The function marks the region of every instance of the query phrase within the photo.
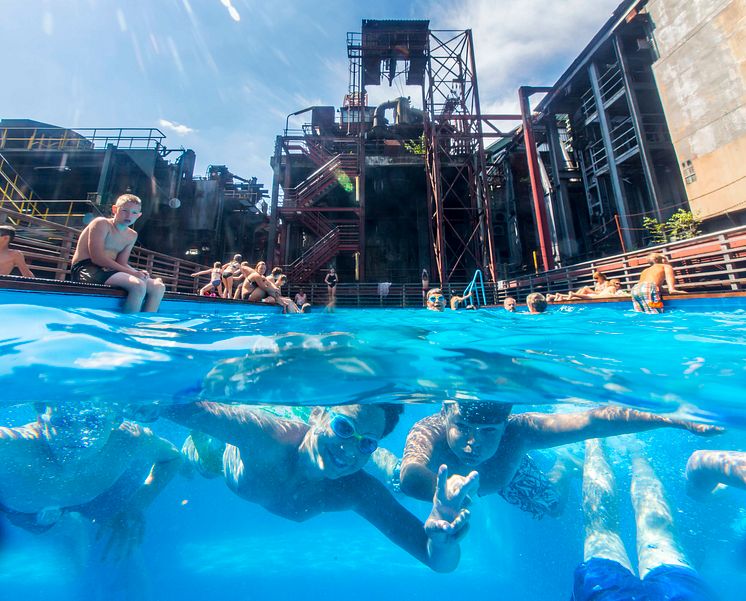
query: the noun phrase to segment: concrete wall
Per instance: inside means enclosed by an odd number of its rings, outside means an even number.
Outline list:
[[[697,179],[685,185],[693,212],[704,218],[721,215],[726,211],[746,210],[746,0],[650,0],[646,5],[655,25],[654,35],[660,56],[653,68],[679,164],[690,161]]]

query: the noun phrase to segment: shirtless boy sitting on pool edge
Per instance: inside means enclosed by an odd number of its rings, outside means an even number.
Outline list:
[[[87,283],[103,284],[125,289],[127,296],[123,309],[126,314],[140,311],[151,312],[157,311],[165,291],[165,286],[160,278],[151,278],[148,272],[135,269],[127,263],[137,238],[137,232],[130,227],[141,215],[141,200],[133,194],[124,194],[118,197],[112,209],[113,214],[111,218],[100,217],[93,220],[81,233],[73,259],[70,275],[72,280]]]

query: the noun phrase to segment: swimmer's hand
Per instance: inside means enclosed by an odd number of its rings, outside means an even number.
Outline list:
[[[447,466],[441,465],[437,477],[436,490],[433,501],[433,508],[429,517],[425,524],[425,529],[428,536],[433,542],[442,543],[459,540],[466,533],[470,515],[466,507],[471,502],[470,495],[476,494],[479,486],[479,475],[475,470],[466,477],[455,475],[449,478]]]
[[[102,522],[96,537],[96,541],[108,537],[101,555],[102,560],[110,559],[117,562],[129,557],[137,546],[142,543],[145,529],[145,519],[142,511],[130,509],[119,512],[111,518]]]
[[[680,420],[680,425],[683,429],[687,430],[696,435],[705,437],[709,437],[719,435],[725,432],[724,427],[698,423],[686,420]]]

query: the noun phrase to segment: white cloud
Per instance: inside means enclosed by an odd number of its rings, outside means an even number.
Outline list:
[[[436,15],[431,22],[432,29],[472,29],[473,33],[482,111],[516,112],[518,108],[517,89],[520,85],[552,85],[611,15],[621,0],[557,0],[550,2],[539,0],[465,0],[456,4],[442,0],[436,0],[430,8],[430,14]]]
[[[159,125],[164,128],[176,134],[181,136],[189,134],[197,131],[185,125],[174,122],[164,119],[159,119]]]

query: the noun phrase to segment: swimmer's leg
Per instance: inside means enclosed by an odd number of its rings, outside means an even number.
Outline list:
[[[580,458],[567,448],[558,448],[555,463],[547,474],[547,478],[552,485],[557,495],[558,500],[550,515],[557,517],[563,513],[569,496],[570,484],[576,476],[582,475],[583,463]]]
[[[583,506],[585,525],[584,562],[594,557],[615,561],[632,572],[632,568],[623,543],[618,533],[619,527],[618,511],[614,475],[605,457],[599,439],[586,440],[585,459],[583,473]]]
[[[198,431],[192,431],[183,444],[181,452],[185,459],[185,465],[191,465],[198,473],[207,478],[215,478],[223,475],[223,454],[226,448],[226,444],[203,433]]]
[[[653,471],[648,461],[641,455],[637,455],[632,458],[632,476],[631,491],[632,501],[635,512],[637,531],[637,548],[640,579],[644,578],[649,571],[661,565],[674,565],[692,568],[681,547],[675,539],[673,525],[673,516],[664,496],[662,484]]]

